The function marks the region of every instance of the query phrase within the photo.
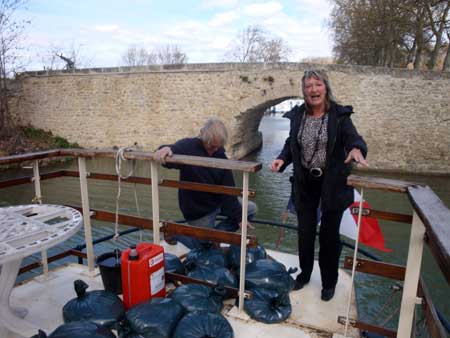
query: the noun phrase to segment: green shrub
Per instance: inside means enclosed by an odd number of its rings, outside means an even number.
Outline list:
[[[54,148],[81,148],[77,143],[71,143],[66,139],[62,137],[58,136],[54,136],[51,131],[47,131],[29,126],[21,128],[25,136],[29,138],[47,143],[49,147]]]

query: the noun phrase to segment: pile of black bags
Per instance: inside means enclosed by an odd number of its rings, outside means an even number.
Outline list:
[[[233,331],[227,320],[220,314],[226,294],[224,285],[239,287],[240,247],[231,245],[225,254],[220,248],[216,248],[204,241],[199,247],[190,251],[183,264],[175,255],[164,253],[166,271],[183,274],[187,271],[187,276],[208,281],[218,286],[214,288],[197,284],[185,284],[174,290],[168,298],[155,298],[136,305],[125,312],[122,301],[113,293],[98,290],[86,293],[88,285],[80,280],[74,282],[77,297],[69,301],[63,309],[64,324],[51,333],[48,338],[111,338],[115,337],[111,330],[117,330],[120,338],[193,338],[212,337],[233,338]],[[253,297],[244,301],[244,309],[252,319],[266,323],[276,323],[286,320],[292,311],[289,296],[295,282],[291,275],[295,271],[272,259],[268,259],[264,247],[247,248],[245,288],[253,293]],[[47,338],[43,330],[31,338]]]

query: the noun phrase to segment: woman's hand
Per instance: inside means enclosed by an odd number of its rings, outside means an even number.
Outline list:
[[[274,172],[278,172],[283,165],[284,164],[284,160],[279,159],[275,159],[275,161],[274,159],[271,165],[271,170]]]
[[[361,152],[358,148],[353,148],[349,153],[344,163],[350,163],[352,160],[356,162],[357,164],[357,166],[361,166],[368,167],[369,165],[365,158],[364,157]]]

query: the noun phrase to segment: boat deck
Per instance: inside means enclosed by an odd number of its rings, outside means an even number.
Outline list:
[[[344,331],[344,326],[337,323],[337,316],[345,316],[346,312],[350,281],[350,276],[341,270],[335,296],[330,302],[324,302],[320,300],[321,283],[319,270],[317,265],[310,282],[301,290],[291,292],[292,313],[289,319],[282,323],[276,324],[266,324],[254,321],[247,316],[245,312],[239,313],[238,309],[230,303],[224,307],[223,313],[231,324],[236,338],[254,338],[277,337],[289,338],[310,337],[330,337],[334,334],[343,335]],[[89,285],[88,291],[103,289],[101,278],[98,269],[93,273],[89,273],[87,266],[76,264],[67,264],[51,271],[48,278],[41,276],[35,277],[16,286],[11,294],[11,305],[24,307],[30,311],[25,319],[41,327],[48,335],[57,327],[63,323],[62,316],[62,308],[68,301],[76,296],[73,286],[73,280],[82,279]],[[298,259],[296,255],[289,254],[272,251],[268,251],[269,255],[289,267],[298,267]],[[180,256],[187,251],[185,247],[179,244],[175,245],[164,244],[166,252],[170,252]],[[348,336],[355,337],[359,336],[357,329],[349,328]],[[354,297],[350,317],[357,318]],[[8,332],[5,338],[17,338],[22,336]],[[24,337],[29,337],[37,332],[24,332]]]

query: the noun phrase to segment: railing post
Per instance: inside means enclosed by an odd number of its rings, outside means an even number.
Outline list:
[[[42,204],[42,197],[40,181],[39,162],[37,159],[33,164],[33,178],[35,190],[35,196],[34,200],[39,204]],[[41,259],[43,270],[43,274],[45,278],[48,278],[49,269],[47,252],[48,251],[45,250],[41,251]]]
[[[87,178],[86,162],[85,158],[79,157],[78,160],[79,171],[80,183],[81,195],[83,214],[84,227],[86,248],[88,265],[89,271],[94,271],[94,253],[92,239],[92,234],[90,218],[89,199],[88,195]]]
[[[351,307],[353,290],[355,274],[356,270],[356,265],[358,252],[361,223],[364,197],[364,190],[365,189],[361,188],[357,224],[357,230],[355,244],[353,260],[352,267],[351,281],[348,299],[347,307],[346,320],[345,325],[344,336],[347,337],[348,331],[350,311]]]
[[[413,324],[414,312],[417,299],[417,294],[423,250],[425,230],[425,227],[417,214],[414,211],[408,252],[408,254],[404,284],[401,304],[397,337],[402,338],[410,338]]]
[[[159,208],[159,172],[158,174],[159,164],[153,160],[150,162],[151,166],[151,171],[152,193],[152,208],[153,230],[153,240],[154,244],[160,244],[160,231]]]
[[[240,271],[239,294],[239,313],[243,310],[244,301],[245,281],[246,254],[247,236],[247,225],[248,203],[249,181],[249,172],[243,172],[242,208],[241,246],[240,265]]]

